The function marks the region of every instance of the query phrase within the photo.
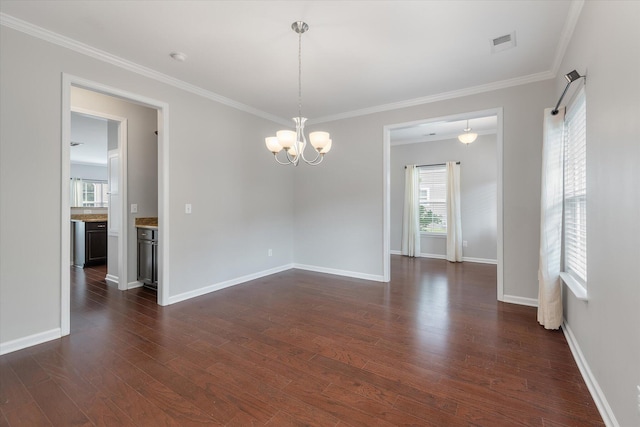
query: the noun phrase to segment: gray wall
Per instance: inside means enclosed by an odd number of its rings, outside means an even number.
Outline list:
[[[33,339],[36,334],[54,334],[60,328],[61,272],[61,76],[63,72],[164,102],[169,105],[169,144],[168,197],[171,250],[169,256],[170,297],[228,280],[288,265],[293,262],[292,247],[293,194],[289,190],[294,169],[277,166],[264,147],[264,135],[272,134],[282,126],[268,121],[2,26],[0,30],[0,122],[0,344]],[[25,196],[24,186],[42,188],[39,199]],[[184,203],[193,203],[193,215],[184,214]],[[33,251],[33,241],[39,241],[38,251]],[[268,248],[273,249],[273,257],[266,256]]]
[[[70,170],[70,176],[73,178],[89,179],[107,181],[108,175],[107,166],[93,165],[71,163]]]
[[[137,278],[137,238],[135,224],[135,217],[158,217],[158,150],[157,137],[154,133],[157,129],[157,111],[152,109],[116,98],[80,88],[73,87],[71,91],[71,107],[79,107],[99,113],[126,118],[127,123],[127,200],[122,201],[129,206],[133,204],[138,204],[138,213],[129,213],[127,220],[127,283],[135,282]],[[109,250],[110,261],[117,261],[117,251]],[[109,240],[110,248],[117,247],[117,239],[112,236]],[[113,274],[113,263],[109,261],[109,274]]]
[[[555,101],[554,81],[544,81],[475,95],[311,126],[311,130],[322,129],[331,132],[334,143],[332,150],[320,168],[298,168],[295,183],[295,257],[297,263],[383,276],[383,126],[503,107],[503,162],[504,184],[503,190],[504,238],[504,295],[528,299],[533,303],[537,298],[537,279],[540,208],[540,170],[543,109]]]
[[[590,369],[605,396],[620,426],[640,426],[636,385],[640,385],[640,239],[640,28],[640,2],[588,2],[584,4],[579,21],[559,71],[562,75],[574,69],[587,76],[585,89],[587,116],[587,249],[588,302],[578,301],[567,288],[564,293],[565,318]],[[559,96],[566,83],[562,76],[557,76],[555,93]],[[574,83],[568,98],[582,84]]]
[[[390,167],[390,184],[391,251],[401,251],[402,226],[404,197],[404,166],[410,164],[436,164],[448,161],[460,161],[461,183],[461,216],[463,240],[467,241],[468,246],[463,249],[463,257],[487,262],[496,261],[497,251],[497,175],[496,134],[479,136],[473,144],[465,145],[455,139],[391,146]],[[421,254],[444,256],[446,252],[446,237],[436,237],[423,234],[421,238]]]

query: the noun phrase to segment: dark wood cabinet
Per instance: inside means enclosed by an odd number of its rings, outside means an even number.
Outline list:
[[[73,222],[74,236],[74,265],[81,267],[91,266],[105,264],[107,261],[107,221],[94,222],[76,221]]]

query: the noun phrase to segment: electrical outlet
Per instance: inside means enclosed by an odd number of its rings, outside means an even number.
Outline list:
[[[191,214],[192,212],[192,205],[188,203],[186,204],[185,205],[185,213],[187,214]]]
[[[640,415],[640,385],[637,385],[637,410]]]
[[[463,247],[467,247],[468,245],[468,243],[465,239],[463,242]]]
[[[137,213],[138,211],[138,205],[136,204],[131,204],[130,208],[130,212],[133,213]]]
[[[268,255],[270,258],[273,254],[272,249],[268,249]]]
[[[83,212],[85,213],[83,214],[91,214],[92,212],[93,211],[89,209],[85,209]]]

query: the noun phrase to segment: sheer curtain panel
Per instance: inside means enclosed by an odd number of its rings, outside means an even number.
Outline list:
[[[538,322],[547,329],[559,329],[563,317],[562,306],[560,272],[561,262],[563,191],[563,141],[565,108],[561,109],[557,115],[551,115],[552,108],[548,108],[544,110],[542,162],[540,246],[538,278],[539,282],[538,309],[537,316]]]
[[[421,252],[420,245],[419,210],[419,171],[416,165],[407,165],[405,168],[405,186],[404,209],[402,229],[402,254],[413,257],[419,257]]]
[[[70,203],[71,207],[83,207],[83,192],[84,188],[82,179],[78,178],[71,178],[70,185]]]
[[[462,240],[461,219],[460,196],[460,165],[452,161],[446,162],[447,184],[447,201],[447,244],[446,257],[449,262],[462,262]]]

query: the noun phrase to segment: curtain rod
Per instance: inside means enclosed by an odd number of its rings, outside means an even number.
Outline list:
[[[423,167],[440,166],[444,166],[447,164],[445,163],[439,163],[437,164],[432,164],[416,165],[416,167]],[[461,164],[461,162],[459,161],[457,161],[456,164]],[[405,170],[406,168],[408,166],[405,166]]]
[[[586,76],[581,76],[576,70],[572,70],[572,71],[565,75],[565,78],[568,82],[557,103],[555,107],[551,112],[551,115],[557,115],[559,111],[559,107],[564,97],[572,82],[577,80],[581,78],[586,78]]]

